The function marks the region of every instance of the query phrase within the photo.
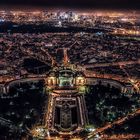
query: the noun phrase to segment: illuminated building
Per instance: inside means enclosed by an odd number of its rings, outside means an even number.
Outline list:
[[[44,122],[41,127],[39,126],[35,127],[32,131],[33,136],[36,137],[40,137],[44,138],[45,137],[50,137],[51,135],[50,133],[52,132],[62,136],[62,137],[66,135],[69,136],[73,134],[76,134],[84,130],[86,125],[88,124],[88,119],[85,101],[84,95],[86,88],[85,89],[86,80],[84,74],[76,68],[75,68],[67,62],[69,62],[66,49],[65,51],[64,49],[64,57],[63,64],[60,66],[56,67],[51,71],[50,71],[49,75],[46,79],[46,90],[48,95],[49,95],[46,109],[44,117]],[[49,132],[49,136],[48,136],[48,132]]]
[[[49,103],[54,105],[49,105],[49,106],[46,118],[47,122],[47,125],[48,129],[54,129],[58,132],[64,133],[66,132],[70,132],[80,128],[83,129],[86,124],[87,124],[88,120],[86,112],[86,107],[83,93],[85,92],[85,88],[84,85],[86,81],[84,77],[84,75],[80,74],[76,70],[72,70],[70,67],[62,66],[56,70],[56,74],[54,77],[54,71],[51,73],[47,80],[48,82],[48,88],[50,91],[49,93],[51,97],[51,101]]]

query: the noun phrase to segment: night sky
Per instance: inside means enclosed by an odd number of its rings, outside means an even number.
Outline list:
[[[19,5],[24,6],[30,6],[37,7],[35,6],[48,7],[62,7],[79,8],[86,8],[109,9],[140,9],[140,0],[0,0],[0,5],[3,6],[1,5],[10,6],[8,5],[15,6]]]

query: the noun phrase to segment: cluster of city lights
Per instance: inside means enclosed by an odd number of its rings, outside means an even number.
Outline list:
[[[119,30],[115,30],[114,33],[117,34],[130,35],[140,35],[140,31],[136,30],[129,30],[121,29],[123,30],[117,29]]]

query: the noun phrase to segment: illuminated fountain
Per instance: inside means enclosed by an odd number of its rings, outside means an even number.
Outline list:
[[[85,130],[85,127],[88,123],[88,119],[85,101],[84,94],[86,89],[85,85],[86,83],[86,79],[83,73],[80,71],[74,66],[70,64],[67,56],[67,52],[68,51],[64,50],[64,60],[62,65],[54,68],[51,72],[50,70],[49,76],[45,79],[46,83],[46,89],[48,96],[49,94],[46,110],[44,117],[44,121],[42,125],[43,126],[35,126],[31,132],[34,138],[35,137],[41,138],[44,139],[54,139],[54,137],[71,138],[73,138],[72,135],[77,135],[81,132]]]

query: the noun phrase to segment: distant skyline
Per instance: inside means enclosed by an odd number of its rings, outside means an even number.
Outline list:
[[[24,7],[28,6],[31,7],[52,7],[57,8],[61,7],[66,8],[85,9],[111,9],[128,10],[140,10],[140,1],[138,0],[0,0],[0,6],[8,9],[10,7]]]

